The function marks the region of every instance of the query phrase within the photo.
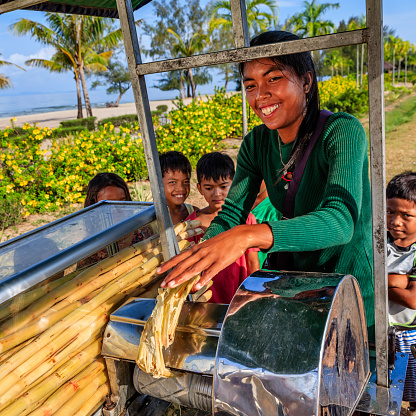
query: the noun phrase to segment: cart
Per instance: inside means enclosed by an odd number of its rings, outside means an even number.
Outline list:
[[[166,205],[155,137],[144,76],[148,74],[228,63],[300,52],[368,43],[368,62],[373,230],[376,339],[374,357],[370,359],[364,319],[359,306],[353,311],[354,319],[342,320],[340,305],[347,306],[347,299],[354,299],[355,305],[360,305],[360,290],[351,276],[320,276],[312,290],[332,289],[312,309],[325,315],[319,328],[320,352],[311,367],[285,373],[298,376],[282,381],[282,361],[273,363],[263,359],[254,359],[256,342],[267,335],[261,332],[256,335],[254,343],[249,340],[242,346],[238,341],[245,310],[259,302],[270,302],[273,310],[281,310],[277,300],[283,288],[281,283],[291,277],[286,274],[261,272],[249,278],[240,288],[231,305],[220,305],[209,312],[212,319],[197,328],[183,317],[178,330],[196,342],[197,335],[205,337],[201,344],[211,346],[208,358],[200,368],[200,347],[175,364],[172,358],[171,366],[184,373],[182,386],[149,380],[135,368],[128,351],[122,348],[115,352],[110,342],[106,342],[103,348],[109,374],[112,394],[103,410],[105,415],[117,415],[125,411],[134,392],[171,400],[218,415],[241,414],[308,414],[343,415],[351,414],[355,408],[367,414],[399,415],[407,358],[405,354],[393,354],[388,333],[385,200],[383,196],[385,187],[383,75],[382,0],[366,0],[366,29],[249,48],[245,0],[230,0],[232,13],[235,49],[195,56],[148,63],[142,63],[132,11],[146,4],[148,0],[118,0],[104,4],[90,0],[60,0],[52,2],[41,0],[0,0],[0,13],[22,8],[46,11],[65,12],[112,17],[119,17],[126,51],[154,203],[153,208],[162,244],[164,258],[169,258],[178,253],[178,247]],[[111,244],[131,230],[131,220],[136,228],[152,220],[140,212],[117,225],[112,225],[93,241],[87,238],[55,256],[8,276],[0,282],[0,302],[4,302],[101,248]],[[104,336],[110,340],[117,337],[117,343],[129,346],[137,344],[143,324],[152,308],[152,302],[133,301],[114,314]],[[345,363],[337,369],[338,375],[330,371],[329,351],[343,344],[350,355],[336,355],[338,366],[342,356]],[[207,314],[191,304],[188,311],[196,321]],[[274,351],[288,349],[272,337],[267,345]],[[265,388],[278,377],[287,389]],[[22,243],[35,235],[31,233],[10,243]],[[302,382],[298,381],[312,368],[317,370]],[[264,322],[259,308],[257,327]],[[342,368],[342,374],[357,374],[346,379],[339,376]],[[295,294],[304,293],[305,287],[297,287]],[[335,331],[333,322],[341,322],[340,326]],[[246,302],[255,294],[257,301]],[[231,354],[236,351],[245,353],[241,356]],[[250,396],[243,387],[249,385]],[[262,291],[258,286],[259,281],[263,282]],[[128,331],[133,331],[134,337],[128,336]],[[238,362],[235,371],[229,369]],[[356,331],[351,330],[354,320]],[[291,276],[297,282],[299,276]],[[322,279],[329,282],[319,284]]]

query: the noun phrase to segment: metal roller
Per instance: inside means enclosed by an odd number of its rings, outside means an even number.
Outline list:
[[[305,273],[261,272],[251,275],[240,287],[230,305],[185,303],[179,321],[174,342],[164,353],[166,365],[177,372],[177,377],[166,379],[155,379],[136,368],[132,376],[135,389],[141,393],[186,406],[207,411],[215,416],[236,415],[244,416],[267,415],[323,415],[346,416],[352,413],[367,383],[370,373],[366,322],[363,302],[358,284],[352,276]],[[155,304],[153,299],[135,299],[114,313],[106,329],[102,352],[106,359],[135,361],[143,327]]]

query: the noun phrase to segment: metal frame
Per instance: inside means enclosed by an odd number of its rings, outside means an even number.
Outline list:
[[[225,51],[196,56],[142,64],[135,25],[131,0],[117,0],[117,4],[140,126],[153,197],[161,236],[164,256],[168,258],[176,253],[178,249],[166,203],[158,159],[156,141],[151,116],[144,75],[192,67],[208,66],[224,63],[236,63],[248,60],[311,50],[327,49],[341,46],[368,43],[368,68],[370,124],[371,167],[374,265],[377,374],[377,384],[382,387],[389,387],[387,355],[388,335],[386,245],[385,195],[384,108],[383,96],[384,90],[383,65],[384,58],[382,38],[383,19],[382,12],[382,0],[366,0],[366,8],[367,28],[351,32],[333,34],[272,45],[266,45],[255,47],[248,47],[248,35],[245,0],[230,0],[232,13],[235,46],[234,50]],[[0,6],[0,13],[2,13],[42,2],[38,0],[14,0]]]
[[[131,231],[141,227],[156,219],[155,209],[152,204],[149,207],[126,219],[84,240],[61,251],[53,256],[46,259],[16,274],[11,275],[0,282],[0,304],[6,301],[32,287],[38,283],[76,263],[80,260],[90,255],[130,233]],[[79,215],[82,211],[79,211],[70,216],[67,216],[61,219],[18,237],[3,244],[2,247],[37,232],[50,228],[60,222]],[[122,205],[126,205],[126,202],[110,201],[102,201],[101,204]],[[95,205],[81,210],[84,212],[98,207]],[[129,202],[133,205],[148,205],[148,204]]]
[[[230,0],[232,14],[235,49],[207,54],[148,63],[141,63],[140,53],[133,15],[131,0],[117,0],[117,3],[138,115],[139,117],[152,188],[152,192],[155,198],[154,189],[161,194],[161,177],[158,172],[157,158],[153,157],[156,152],[155,136],[151,120],[144,75],[188,68],[215,65],[225,63],[236,63],[248,60],[314,50],[326,49],[343,46],[368,43],[369,72],[368,76],[369,88],[371,162],[373,222],[373,231],[375,297],[377,373],[377,384],[382,387],[389,387],[389,380],[387,354],[388,337],[386,245],[385,195],[384,112],[383,96],[384,92],[383,63],[384,58],[382,38],[383,19],[382,12],[382,0],[366,0],[367,20],[367,28],[359,30],[304,39],[276,44],[248,47],[248,31],[245,0]],[[155,206],[165,203],[163,194],[159,201],[155,200]],[[156,212],[161,212],[166,215],[160,206]]]

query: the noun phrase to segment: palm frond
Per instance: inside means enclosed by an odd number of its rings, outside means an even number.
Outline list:
[[[2,74],[0,74],[0,89],[2,89],[13,88],[13,87],[9,79],[9,78]]]

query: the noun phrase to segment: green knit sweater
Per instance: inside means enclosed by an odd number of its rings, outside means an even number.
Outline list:
[[[371,202],[367,151],[368,145],[365,131],[357,119],[345,113],[337,113],[330,116],[309,157],[296,198],[294,212],[296,217],[288,220],[268,222],[273,233],[274,241],[270,251],[289,251],[294,253],[295,269],[299,271],[352,274],[359,282],[363,295],[369,328],[374,324],[374,291],[372,261],[372,241]],[[279,148],[279,136],[277,131],[268,129],[264,124],[253,129],[244,139],[238,156],[236,173],[225,203],[221,211],[209,227],[205,235],[206,239],[245,222],[264,178],[270,199],[275,208],[282,213],[286,192],[284,180],[278,180],[278,173],[282,166]],[[283,162],[287,162],[292,145],[280,142]]]

